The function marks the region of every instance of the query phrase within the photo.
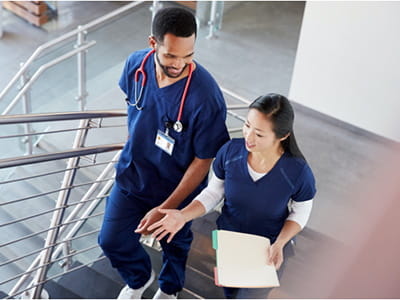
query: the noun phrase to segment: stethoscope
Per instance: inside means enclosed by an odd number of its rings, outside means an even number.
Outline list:
[[[142,110],[144,106],[139,106],[139,103],[142,97],[143,91],[146,81],[147,77],[144,68],[145,63],[151,54],[155,52],[155,49],[153,49],[145,56],[139,68],[136,70],[134,78],[135,86],[135,102],[133,103],[130,102],[129,99],[125,99],[128,105],[136,107],[137,110]],[[181,119],[185,100],[186,100],[187,91],[190,84],[191,79],[192,75],[192,62],[189,66],[189,72],[184,91],[182,95],[180,106],[176,122],[171,126],[177,133],[182,132],[183,128],[183,124],[181,123]],[[139,78],[139,74],[143,75],[142,76],[142,82],[138,97],[137,95]]]

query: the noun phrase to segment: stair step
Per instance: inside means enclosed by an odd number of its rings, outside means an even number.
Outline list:
[[[1,267],[0,278],[0,282],[2,282],[17,275],[17,274],[21,274],[25,268],[21,266],[21,262],[20,264],[12,263],[14,264],[9,264]],[[2,284],[0,293],[3,292],[9,292],[13,287],[16,284],[17,280],[14,280],[7,283]],[[9,259],[9,257],[4,255],[2,248],[0,251],[0,262],[4,262]]]
[[[41,249],[44,244],[44,234],[40,236],[35,236],[0,248],[0,255],[2,263],[11,259],[17,258],[33,251]],[[29,235],[33,233],[30,228],[21,223],[18,223],[0,227],[0,235],[2,238],[2,243],[4,243]],[[0,281],[1,281],[14,276],[26,270],[31,263],[38,254],[32,255],[7,265],[1,266]],[[14,219],[7,212],[0,208],[0,219],[4,222],[12,221]]]
[[[55,280],[57,284],[72,293],[77,295],[81,298],[90,299],[110,299],[115,298],[114,295],[119,293],[120,287],[111,281],[101,273],[97,272],[91,268],[87,266],[83,266],[83,267],[73,272],[65,274],[61,277]],[[71,268],[77,267],[82,264],[78,262],[74,262]],[[65,295],[60,295],[56,298],[65,298]]]
[[[59,284],[56,281],[52,280],[47,282],[44,286],[44,289],[48,292],[50,300],[51,299],[79,299],[83,298],[81,296],[70,291],[70,290]]]
[[[2,299],[7,297],[8,295],[2,291],[0,289],[0,298]]]

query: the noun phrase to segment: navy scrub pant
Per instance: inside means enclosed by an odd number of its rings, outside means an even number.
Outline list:
[[[151,273],[151,262],[149,256],[139,241],[140,235],[134,232],[140,221],[149,210],[158,205],[153,205],[139,200],[114,184],[110,195],[107,200],[105,214],[103,224],[99,236],[99,244],[103,250],[104,254],[109,258],[113,267],[117,269],[120,274],[129,287],[136,289],[141,287],[149,280]],[[175,236],[173,240],[167,245],[165,237],[160,243],[163,250],[163,265],[158,279],[161,290],[168,294],[173,294],[182,290],[184,285],[185,271],[185,267],[193,236],[190,227],[191,223],[187,223]]]

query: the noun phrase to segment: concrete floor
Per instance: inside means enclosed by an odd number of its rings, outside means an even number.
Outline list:
[[[308,297],[313,293],[300,293],[299,288],[301,279],[309,270],[309,262],[316,253],[343,241],[343,233],[349,230],[349,220],[353,220],[354,224],[363,224],[363,216],[357,212],[363,207],[363,200],[352,196],[355,189],[363,185],[380,161],[377,157],[384,157],[394,152],[394,144],[355,127],[296,104],[293,98],[296,112],[295,132],[300,146],[313,170],[317,181],[317,193],[311,218],[306,229],[299,235],[295,257],[290,259],[287,269],[281,279],[282,287],[271,294],[271,298]],[[249,100],[269,92],[288,94],[304,6],[303,2],[238,2],[226,2],[222,27],[215,39],[205,39],[207,28],[200,32],[196,47],[196,59],[214,75],[220,85]],[[101,45],[98,50],[89,50],[93,65],[89,67],[90,79],[102,74],[100,81],[92,81],[94,89],[90,90],[89,107],[96,109],[98,102],[115,109],[123,103],[117,88],[117,82],[124,59],[132,51],[146,46],[150,14],[148,4],[104,29],[106,33],[99,31],[89,35],[89,39],[94,39]],[[40,29],[33,26],[4,11],[3,24],[4,35],[0,43],[0,91],[18,69],[18,63],[25,60],[37,46],[63,33],[121,6],[123,2],[58,2],[59,18]],[[64,73],[56,68],[37,89],[36,94],[49,94],[61,99],[74,86],[75,78],[60,78],[56,83],[57,89],[44,83],[55,74]],[[76,103],[65,105],[65,101],[55,103],[41,102],[37,106],[44,111],[53,111],[61,106],[66,109],[75,109]],[[95,98],[105,94],[112,100],[97,102]],[[69,63],[60,68],[74,68],[74,63]],[[100,86],[97,82],[109,82]],[[60,97],[60,90],[65,90]]]

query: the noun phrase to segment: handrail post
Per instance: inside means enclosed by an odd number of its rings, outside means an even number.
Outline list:
[[[209,27],[209,33],[207,37],[205,38],[210,39],[211,39],[215,37],[216,25],[217,6],[217,2],[216,0],[212,0],[211,5],[210,19],[208,23]]]
[[[69,159],[66,169],[68,169],[65,173],[61,188],[63,190],[59,193],[56,205],[56,210],[53,215],[50,225],[53,229],[49,231],[45,240],[44,250],[42,252],[40,256],[39,268],[33,282],[35,286],[33,292],[33,299],[39,299],[43,288],[43,283],[45,280],[54,248],[55,247],[50,247],[55,244],[57,240],[65,209],[65,205],[67,204],[70,193],[70,189],[68,187],[72,186],[80,157],[74,157]],[[90,119],[80,121],[79,128],[86,128],[78,131],[76,135],[73,146],[74,149],[83,147],[85,142],[88,131],[88,126]]]
[[[78,94],[76,99],[79,103],[79,107],[80,111],[84,111],[86,104],[86,99],[88,95],[86,88],[87,79],[86,68],[86,49],[77,53],[77,67],[78,89]],[[78,29],[77,38],[77,42],[74,48],[78,48],[86,43],[87,30],[86,32],[83,28],[80,24],[77,29]]]
[[[151,7],[150,6],[150,11],[152,11],[152,22],[154,18],[154,17],[158,11],[158,10],[162,8],[163,4],[159,2],[161,1],[154,0]],[[150,33],[153,34],[153,33],[154,32]]]
[[[30,156],[33,152],[33,143],[32,136],[29,134],[32,133],[32,126],[30,123],[26,123],[24,127],[25,127],[25,134],[27,135],[23,140],[24,143],[26,143],[26,154]],[[31,105],[30,89],[27,89],[22,96],[23,102],[23,113],[26,114],[30,114],[32,110]],[[28,71],[27,70],[21,74],[20,81],[20,88],[22,89],[26,83],[28,81],[29,81],[28,75]],[[20,68],[23,68],[24,64],[24,63],[20,62]]]

